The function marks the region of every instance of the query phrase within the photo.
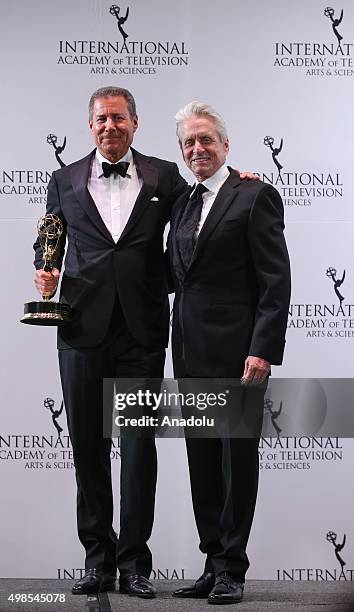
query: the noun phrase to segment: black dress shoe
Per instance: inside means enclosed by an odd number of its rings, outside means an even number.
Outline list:
[[[154,598],[156,595],[156,590],[151,583],[146,577],[137,574],[133,575],[124,576],[120,578],[120,593],[127,594],[133,596],[137,596],[143,598]]]
[[[208,598],[209,594],[213,588],[215,581],[215,577],[214,573],[205,573],[191,586],[178,589],[173,592],[173,597],[186,598],[194,598],[199,599]]]
[[[88,569],[85,574],[80,580],[76,582],[72,588],[72,594],[89,594],[96,593],[104,591],[115,591],[115,583],[116,577],[104,573],[95,569]]]
[[[209,595],[208,600],[208,604],[229,604],[241,602],[243,598],[244,583],[235,581],[229,572],[223,572],[215,578],[215,585]]]

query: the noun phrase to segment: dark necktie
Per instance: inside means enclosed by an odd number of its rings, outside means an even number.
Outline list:
[[[200,219],[203,203],[202,194],[209,190],[202,184],[200,182],[196,187],[186,206],[176,233],[177,244],[185,269],[187,270],[190,264],[195,246],[195,240],[194,236]]]
[[[112,174],[116,175],[118,174],[123,177],[125,177],[129,166],[129,162],[119,162],[115,164],[111,164],[106,162],[102,162],[102,169],[104,177],[107,178]]]

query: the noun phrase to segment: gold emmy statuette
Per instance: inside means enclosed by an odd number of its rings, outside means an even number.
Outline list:
[[[25,303],[24,308],[24,315],[21,319],[22,323],[47,326],[62,325],[68,323],[71,318],[71,307],[67,304],[59,302],[55,302],[50,299],[51,295],[44,295],[42,301],[34,301]],[[42,248],[44,265],[43,270],[50,273],[54,267],[53,262],[55,258],[59,241],[63,231],[63,225],[61,220],[58,216],[51,214],[47,214],[40,218],[37,224],[38,233],[40,244]]]

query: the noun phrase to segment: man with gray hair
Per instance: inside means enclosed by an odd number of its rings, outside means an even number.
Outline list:
[[[289,261],[283,233],[283,205],[280,195],[272,186],[253,180],[242,182],[238,173],[225,165],[229,144],[224,120],[211,106],[198,102],[192,102],[176,113],[177,131],[184,161],[197,180],[196,186],[180,196],[173,209],[168,247],[175,292],[172,345],[175,376],[180,379],[198,378],[241,379],[240,403],[248,407],[247,398],[255,398],[255,427],[252,437],[224,437],[206,438],[186,437],[194,514],[200,538],[200,549],[206,556],[204,573],[192,586],[174,591],[174,597],[208,598],[210,604],[232,604],[242,600],[246,572],[249,566],[246,549],[255,507],[258,482],[258,445],[263,408],[264,383],[260,389],[253,385],[266,382],[272,364],[282,364],[290,291],[290,276]]]
[[[162,378],[169,327],[169,308],[163,248],[164,228],[169,219],[172,204],[186,187],[176,164],[141,154],[131,147],[138,122],[134,98],[127,89],[106,86],[94,92],[89,103],[89,124],[96,147],[88,156],[53,173],[48,187],[47,212],[60,216],[64,228],[53,273],[42,270],[42,250],[38,240],[35,245],[36,287],[42,295],[53,295],[56,290],[66,247],[65,268],[61,283],[60,300],[70,305],[75,315],[70,325],[58,329],[59,365],[77,478],[77,521],[79,538],[86,551],[85,574],[73,587],[73,594],[85,594],[114,589],[117,565],[120,572],[120,592],[145,598],[155,597],[155,589],[148,579],[152,568],[152,557],[148,545],[153,523],[157,468],[155,441],[151,438],[122,438],[121,443],[121,487],[120,532],[118,542],[112,526],[113,506],[110,457],[111,440],[103,437],[103,378]]]

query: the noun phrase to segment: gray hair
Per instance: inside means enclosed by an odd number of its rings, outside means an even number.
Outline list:
[[[176,129],[177,137],[181,146],[181,130],[183,122],[193,116],[205,116],[211,118],[214,122],[221,142],[224,142],[228,140],[226,125],[220,114],[211,106],[205,103],[196,101],[192,101],[178,111],[175,116],[176,124]]]
[[[136,114],[136,106],[134,98],[132,94],[126,89],[113,86],[109,86],[97,89],[92,95],[89,102],[89,120],[92,121],[93,115],[93,110],[94,104],[96,99],[104,97],[122,97],[126,100],[129,113],[131,119],[133,119]]]

